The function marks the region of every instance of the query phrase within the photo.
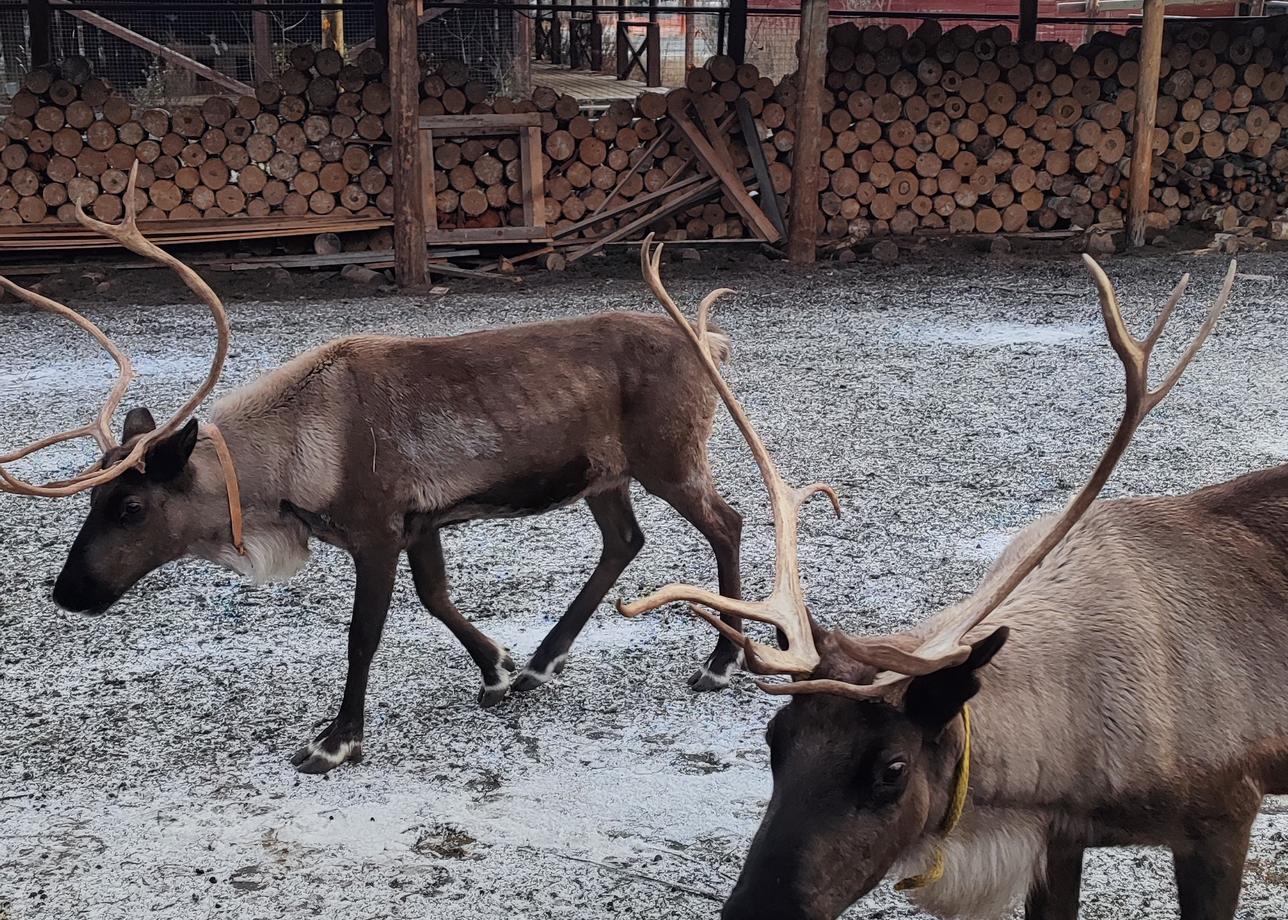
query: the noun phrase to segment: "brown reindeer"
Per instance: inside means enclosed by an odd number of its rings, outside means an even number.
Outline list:
[[[973,595],[905,634],[861,637],[819,627],[807,610],[795,560],[798,506],[826,485],[795,489],[784,482],[707,349],[676,308],[659,279],[657,257],[644,256],[644,273],[669,314],[686,333],[749,444],[770,494],[776,533],[776,571],[772,595],[761,602],[733,601],[687,585],[672,585],[619,609],[630,617],[681,600],[735,641],[741,641],[706,609],[778,626],[780,649],[744,640],[748,666],[757,673],[791,675],[793,682],[762,684],[764,690],[793,696],[767,728],[774,784],[767,811],[722,916],[727,920],[831,920],[888,877],[919,873],[900,884],[923,909],[942,917],[1001,918],[1024,900],[1027,920],[1072,920],[1077,916],[1083,852],[1088,847],[1159,844],[1173,849],[1182,920],[1232,920],[1251,827],[1264,795],[1288,792],[1288,465],[1180,496],[1094,501],[1143,418],[1168,393],[1212,329],[1232,290],[1234,264],[1201,331],[1160,387],[1148,389],[1149,357],[1188,281],[1183,278],[1144,341],[1127,332],[1110,281],[1089,257],[1110,339],[1127,372],[1125,417],[1091,478],[1062,514],[1033,523],[1010,544]]]
[[[336,719],[292,759],[301,772],[322,772],[361,755],[367,677],[390,604],[399,554],[407,552],[420,600],[456,635],[483,673],[482,706],[542,685],[562,670],[572,643],[602,599],[644,543],[628,493],[632,478],[673,506],[705,536],[715,553],[721,590],[738,597],[741,518],[715,489],[706,449],[715,409],[713,390],[682,333],[664,318],[631,313],[609,314],[436,339],[352,337],[311,350],[216,402],[206,425],[188,419],[217,380],[227,348],[227,323],[220,300],[198,275],[142,238],[130,210],[121,226],[108,226],[77,213],[81,222],[174,269],[215,315],[220,340],[207,382],[173,419],[158,428],[146,408],[128,413],[119,447],[108,427],[132,374],[128,361],[93,324],[62,306],[5,281],[3,286],[34,304],[74,320],[111,350],[123,372],[96,422],[0,457],[3,465],[53,443],[93,434],[106,454],[99,466],[67,482],[33,487],[0,467],[0,490],[55,497],[92,488],[89,512],[54,587],[54,601],[72,611],[105,612],[147,573],[185,556],[206,559],[261,581],[288,578],[307,561],[310,537],[336,545],[351,554],[357,569],[347,679]],[[603,551],[589,579],[516,680],[509,653],[461,616],[449,596],[439,529],[468,520],[536,514],[585,499],[603,535]],[[739,645],[724,638],[690,683],[698,691],[722,687],[739,661]],[[704,336],[712,353],[726,358],[729,341],[716,330]]]

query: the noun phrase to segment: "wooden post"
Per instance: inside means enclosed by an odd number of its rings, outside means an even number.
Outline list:
[[[1139,49],[1139,76],[1137,84],[1137,102],[1133,127],[1133,152],[1129,179],[1128,220],[1129,243],[1133,246],[1144,246],[1148,214],[1151,197],[1152,152],[1161,64],[1165,9],[1165,0],[1143,0],[1143,24]]]
[[[727,39],[727,53],[738,64],[745,63],[747,24],[747,0],[729,0],[729,13]]]
[[[695,67],[695,24],[693,14],[694,0],[684,0],[685,13],[684,18],[684,72],[686,76]]]
[[[323,47],[333,49],[344,55],[345,51],[344,20],[344,11],[336,9],[329,9],[322,12],[321,33]],[[322,1],[333,5],[341,4],[343,0],[324,0]]]
[[[37,67],[46,65],[52,62],[52,27],[49,0],[29,0],[28,9],[31,49],[31,65]]]
[[[815,261],[815,248],[822,218],[819,204],[821,156],[822,98],[825,88],[827,49],[828,0],[802,0],[799,45],[798,86],[798,127],[794,152],[790,206],[790,223],[787,252],[790,262],[811,263]]]
[[[1038,15],[1038,0],[1020,0],[1019,7],[1019,15],[1018,38],[1019,42],[1035,42],[1037,37]]]
[[[267,81],[275,75],[271,33],[271,20],[266,9],[258,8],[252,12],[252,32],[254,71],[256,81]],[[268,0],[261,0],[266,4]]]
[[[424,285],[428,279],[418,106],[419,75],[417,35],[418,17],[416,0],[386,0],[377,4],[388,8],[388,36],[390,52],[388,61],[391,110],[390,128],[394,154],[393,185],[395,192],[394,227],[395,273],[398,285],[403,287]]]
[[[514,52],[514,59],[512,65],[512,72],[514,83],[513,92],[517,95],[526,97],[532,89],[531,68],[534,52],[534,27],[533,16],[516,10],[512,12]]]

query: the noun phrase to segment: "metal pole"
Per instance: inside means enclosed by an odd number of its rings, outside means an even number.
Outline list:
[[[28,0],[28,12],[31,47],[31,65],[42,66],[52,62],[52,20],[48,0]]]
[[[729,0],[728,11],[727,54],[740,64],[745,63],[747,24],[747,0]]]

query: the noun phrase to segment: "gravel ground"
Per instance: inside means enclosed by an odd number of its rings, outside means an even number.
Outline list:
[[[723,695],[691,695],[683,680],[713,642],[709,629],[675,612],[626,623],[604,606],[576,646],[560,681],[484,713],[474,707],[478,674],[451,636],[422,610],[403,576],[368,695],[367,761],[321,778],[296,776],[286,759],[339,701],[351,585],[349,561],[324,547],[290,584],[256,589],[201,563],[155,572],[111,614],[96,619],[57,611],[47,594],[83,511],[84,498],[58,503],[0,497],[0,699],[0,918],[97,917],[594,918],[715,917],[759,820],[770,784],[762,727],[777,704],[743,680]],[[840,490],[846,515],[836,522],[820,503],[804,513],[801,548],[814,612],[830,624],[895,629],[968,592],[1008,537],[1037,514],[1057,509],[1093,464],[1120,410],[1120,370],[1105,342],[1090,284],[1075,258],[998,260],[964,256],[801,272],[744,260],[671,265],[672,292],[689,304],[716,283],[738,288],[718,314],[735,343],[729,377],[791,479],[827,478]],[[1284,461],[1288,266],[1281,256],[1248,256],[1231,310],[1184,382],[1139,435],[1108,493],[1179,492]],[[322,299],[233,302],[235,345],[222,388],[243,383],[304,348],[353,330],[432,335],[600,310],[654,308],[625,258],[595,270],[530,280],[511,292],[455,292],[443,298],[384,297],[336,283]],[[597,554],[597,531],[583,506],[528,520],[457,527],[445,539],[458,604],[486,631],[526,657],[575,593]],[[79,421],[102,393],[110,369],[92,348],[42,316],[0,314],[0,445]],[[132,396],[164,411],[203,375],[208,326],[198,307],[164,305],[101,305],[88,311],[136,356],[145,377]],[[1104,850],[1089,860],[1083,918],[1175,917],[1167,853]],[[703,541],[664,504],[640,494],[637,510],[649,543],[613,594],[637,595],[675,577],[713,583],[714,565]],[[1138,329],[1183,268],[1195,272],[1195,289],[1175,319],[1174,347],[1188,337],[1223,274],[1223,260],[1156,254],[1108,263]],[[754,467],[723,412],[712,446],[721,487],[746,516],[745,590],[766,588],[772,533]],[[1270,800],[1256,830],[1241,919],[1288,917],[1288,806]],[[884,889],[866,898],[848,917],[918,918],[901,896]],[[28,469],[51,474],[73,463],[69,454]]]

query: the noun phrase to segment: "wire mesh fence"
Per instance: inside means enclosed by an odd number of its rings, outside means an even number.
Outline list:
[[[297,45],[341,44],[345,49],[363,48],[375,40],[375,5],[373,0],[351,0],[339,9],[311,9],[300,3],[284,4],[280,10],[263,1],[251,7],[243,0],[230,0],[222,10],[218,1],[192,5],[109,2],[97,4],[90,0],[51,10],[51,50],[54,62],[81,59],[91,72],[137,102],[158,105],[178,102],[234,90],[237,83],[251,86],[276,74],[286,65],[289,49]],[[453,58],[466,62],[473,77],[503,91],[510,81],[516,52],[516,12],[488,2],[476,9],[466,5],[426,10],[418,33],[422,58],[433,67]],[[31,65],[31,47],[25,3],[0,0],[0,97],[13,94]]]

